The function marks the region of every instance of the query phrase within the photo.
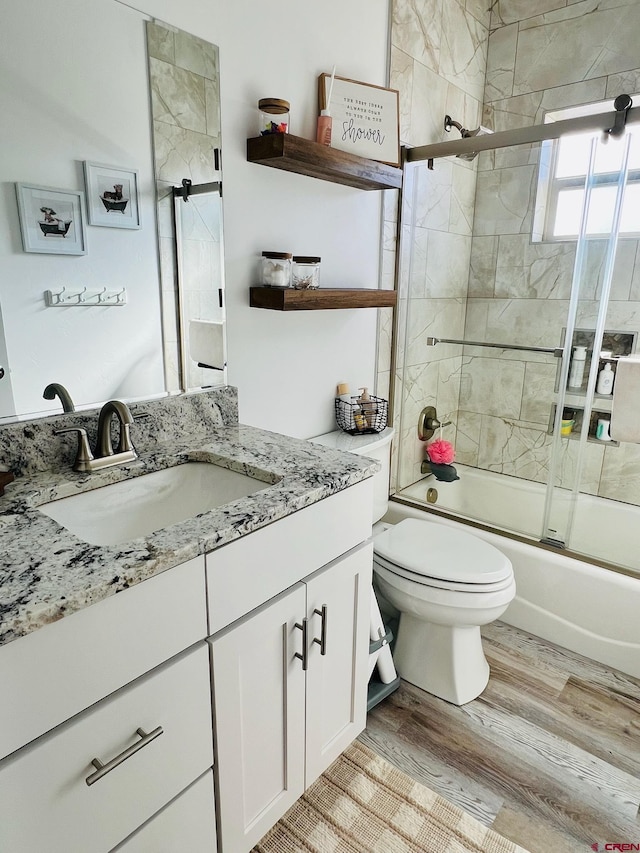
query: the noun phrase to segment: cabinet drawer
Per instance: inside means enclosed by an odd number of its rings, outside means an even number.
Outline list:
[[[215,633],[327,563],[369,538],[372,524],[373,481],[368,479],[206,555],[207,593],[209,612],[209,634]]]
[[[207,646],[203,643],[119,691],[0,763],[0,850],[27,853],[107,853],[208,769],[213,763],[209,674]],[[97,771],[92,762],[95,757],[105,764],[137,744],[139,749],[89,786],[85,780]],[[151,734],[160,726],[163,732],[145,744],[137,730]]]
[[[209,771],[193,784],[118,847],[113,849],[112,853],[216,853],[216,841],[213,771]]]
[[[200,556],[1,647],[0,652],[0,682],[5,700],[0,703],[0,759],[7,755],[207,636],[204,576],[204,557]]]

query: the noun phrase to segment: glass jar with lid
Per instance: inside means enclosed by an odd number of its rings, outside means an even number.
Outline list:
[[[317,289],[319,286],[319,278],[321,258],[316,256],[293,256],[292,271],[292,284],[295,289]]]
[[[262,251],[260,272],[261,278],[261,283],[266,286],[279,287],[287,288],[291,286],[291,277],[292,257],[291,253],[268,251]]]
[[[266,135],[276,133],[289,133],[289,121],[290,103],[286,100],[274,98],[265,98],[258,101],[259,119],[258,135]]]

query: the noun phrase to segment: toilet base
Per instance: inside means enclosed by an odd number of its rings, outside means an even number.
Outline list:
[[[487,686],[490,670],[483,651],[479,626],[448,626],[425,621],[403,611],[400,618],[394,656],[397,670],[401,678],[430,693],[455,705],[462,705],[478,697]]]

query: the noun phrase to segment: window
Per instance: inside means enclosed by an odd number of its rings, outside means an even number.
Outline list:
[[[569,135],[542,143],[533,239],[550,241],[573,240],[578,236],[593,134],[589,132]],[[599,238],[608,236],[611,230],[617,188],[627,134],[631,135],[628,169],[628,179],[621,216],[620,236],[640,237],[640,125],[629,125],[624,136],[616,138],[611,137],[597,145],[594,166],[594,182],[586,226],[586,237]],[[612,101],[607,101],[548,113],[544,121],[553,121],[613,110]]]

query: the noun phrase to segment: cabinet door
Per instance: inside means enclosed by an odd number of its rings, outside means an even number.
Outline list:
[[[367,699],[370,601],[373,545],[367,543],[306,580],[307,588],[307,615],[309,619],[309,655],[306,691],[306,763],[305,786],[309,786],[354,739],[365,728]],[[324,608],[325,655],[321,645]]]
[[[214,695],[214,707],[219,841],[222,851],[247,852],[304,792],[304,724],[305,680],[301,660],[295,656],[302,652],[302,631],[295,626],[303,623],[305,612],[305,586],[301,582],[210,640]]]

